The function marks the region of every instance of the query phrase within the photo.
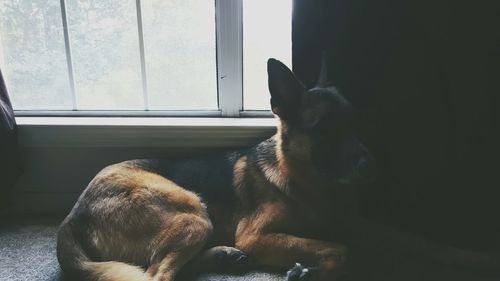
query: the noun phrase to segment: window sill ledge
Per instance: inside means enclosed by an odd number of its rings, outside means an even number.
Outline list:
[[[269,136],[275,131],[277,122],[271,118],[179,118],[157,117],[17,117],[16,119],[19,129],[19,138],[21,147],[160,147],[168,147],[172,148],[181,147],[232,147],[249,145]]]

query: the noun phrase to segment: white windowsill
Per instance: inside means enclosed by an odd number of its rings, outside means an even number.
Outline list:
[[[275,130],[277,122],[271,118],[182,118],[160,117],[16,117],[19,130],[19,136],[21,147],[167,147],[171,148],[182,147],[227,147],[248,145],[271,135]]]
[[[186,117],[179,118],[177,117],[16,117],[16,121],[19,126],[148,126],[171,127],[255,127],[276,127],[276,120],[273,118],[208,118]]]

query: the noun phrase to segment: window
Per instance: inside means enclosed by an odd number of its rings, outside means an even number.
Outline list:
[[[266,61],[270,57],[275,57],[291,65],[291,22],[292,0],[155,0],[96,0],[92,1],[74,0],[47,1],[37,0],[6,0],[0,2],[0,65],[8,86],[14,108],[18,115],[103,115],[114,114],[135,115],[238,116],[269,108],[269,95],[267,89]]]
[[[268,58],[273,57],[279,59],[291,67],[291,21],[292,1],[288,0],[244,0],[243,7],[243,40],[244,108],[250,110],[264,110],[269,108],[269,95],[268,91],[266,63]]]

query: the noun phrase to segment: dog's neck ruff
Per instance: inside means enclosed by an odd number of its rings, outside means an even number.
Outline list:
[[[287,194],[289,194],[289,184],[288,177],[281,171],[280,171],[279,167],[268,165],[262,165],[261,167],[266,179],[277,187],[282,191]]]
[[[274,185],[279,189],[286,194],[289,194],[289,179],[288,170],[285,164],[281,145],[281,137],[277,134],[266,142],[265,146],[262,150],[261,158],[259,157],[258,165],[263,174],[268,181]]]

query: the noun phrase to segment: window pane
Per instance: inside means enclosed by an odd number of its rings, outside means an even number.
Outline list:
[[[203,0],[143,0],[142,5],[146,68],[147,72],[150,109],[217,109],[216,61],[215,16],[215,1]]]
[[[67,69],[60,5],[58,1],[36,1],[14,0],[1,0],[0,5],[0,60],[2,71],[5,76],[13,106],[16,110],[35,109],[43,110],[52,109],[72,109],[72,104]]]
[[[268,58],[274,57],[291,67],[291,24],[292,0],[243,0],[243,42],[244,104],[245,110],[255,110],[270,109],[269,100],[270,98],[267,83],[267,71],[266,67]]]
[[[66,0],[69,33],[73,64],[78,109],[96,110],[117,109],[123,110],[132,109],[144,109],[140,63],[139,41],[138,36],[136,5],[136,0],[106,0],[94,1]]]

